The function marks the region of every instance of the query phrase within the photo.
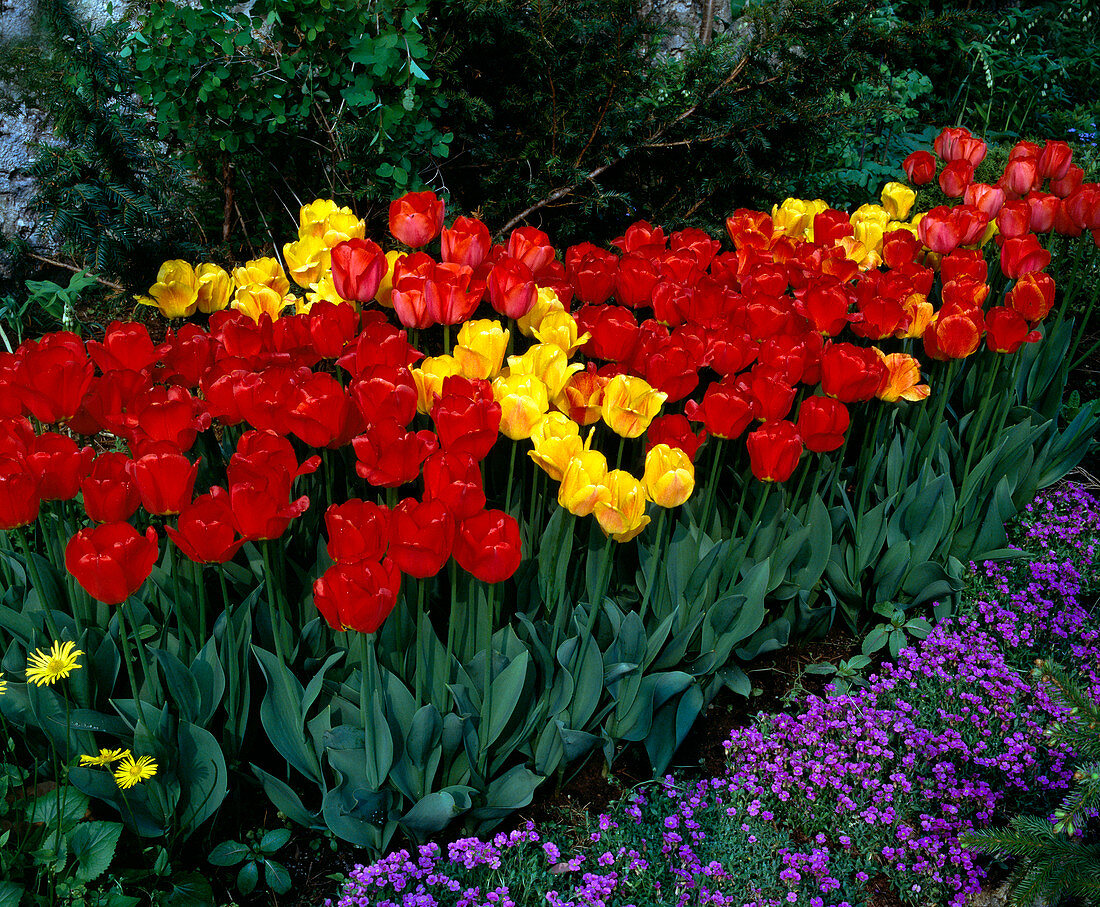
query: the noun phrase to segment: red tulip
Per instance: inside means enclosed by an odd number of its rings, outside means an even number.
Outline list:
[[[458,324],[467,320],[476,308],[484,293],[484,285],[472,281],[473,271],[468,266],[443,262],[434,266],[424,285],[427,311],[431,322],[448,325]]]
[[[332,376],[326,373],[308,373],[288,397],[286,410],[282,413],[281,428],[299,438],[311,447],[341,447],[350,442],[351,437],[362,429],[363,423],[359,412],[340,383]]]
[[[389,228],[391,233],[397,240],[414,249],[425,245],[440,234],[444,218],[444,203],[431,190],[406,194],[391,202],[389,209]]]
[[[1050,263],[1051,253],[1040,245],[1036,236],[1031,233],[1021,237],[1007,239],[1002,246],[1000,259],[1002,271],[1006,277],[1017,278],[1027,273],[1044,270]]]
[[[669,414],[656,417],[647,429],[645,448],[647,452],[659,443],[682,450],[693,461],[707,434],[705,430],[694,432],[685,416],[677,414]]]
[[[459,376],[447,376],[442,383],[441,393],[430,412],[440,443],[444,450],[455,453],[465,453],[478,462],[484,459],[497,440],[502,413],[501,406],[494,398],[491,386],[488,381],[471,381]]]
[[[730,376],[747,368],[755,360],[759,348],[748,333],[743,331],[725,330],[716,330],[707,336],[707,347],[704,363],[722,376]]]
[[[653,292],[658,280],[658,275],[655,267],[649,258],[637,253],[625,255],[620,262],[615,281],[614,295],[618,303],[635,308],[651,304]]]
[[[412,498],[405,498],[394,508],[391,528],[390,555],[402,572],[418,578],[425,578],[436,575],[451,555],[454,543],[456,530],[454,517],[445,505],[438,500],[419,502]]]
[[[883,260],[888,268],[895,269],[907,264],[912,264],[921,250],[921,241],[908,230],[894,230],[885,234],[883,238],[882,251]]]
[[[168,383],[193,389],[198,386],[204,375],[214,365],[215,349],[216,345],[212,337],[196,324],[185,324],[175,332],[169,327],[165,341],[158,350],[162,363],[159,373],[160,379]]]
[[[940,265],[941,278],[944,285],[966,279],[980,284],[986,281],[988,273],[988,267],[983,253],[978,250],[970,250],[958,249],[942,258]]]
[[[971,182],[965,188],[963,195],[964,204],[978,208],[990,218],[994,218],[1005,202],[1005,193],[1001,188],[982,183],[975,183]]]
[[[647,221],[641,220],[632,224],[625,230],[624,235],[613,240],[611,244],[620,249],[624,255],[630,255],[637,254],[647,258],[662,253],[667,247],[667,238],[662,227],[654,227]]]
[[[727,232],[735,248],[739,250],[745,248],[765,248],[770,243],[774,230],[774,225],[771,217],[765,213],[744,209],[737,209],[726,221]]]
[[[1030,209],[1030,231],[1037,233],[1046,233],[1052,231],[1060,201],[1057,195],[1039,192],[1030,192],[1025,199]]]
[[[119,522],[83,529],[71,538],[65,549],[65,568],[91,597],[107,604],[119,604],[138,591],[147,579],[158,557],[158,542],[156,530],[150,526],[143,535],[128,523]]]
[[[38,495],[41,500],[69,500],[75,497],[79,489],[81,480],[87,475],[94,458],[93,449],[88,446],[81,448],[69,437],[52,432],[47,432],[36,438],[33,452],[26,458],[31,469],[39,478]]]
[[[382,281],[387,274],[388,264],[383,250],[373,241],[360,238],[354,238],[337,243],[331,250],[331,266],[333,286],[336,292],[342,299],[367,304],[374,300]]]
[[[846,343],[833,343],[826,346],[822,359],[822,371],[821,382],[824,393],[845,403],[868,400],[874,397],[886,368],[873,348],[865,348]]]
[[[946,161],[952,161],[961,157],[959,146],[960,140],[974,138],[969,130],[964,127],[945,127],[933,142],[934,152]]]
[[[396,605],[400,587],[401,573],[389,557],[379,562],[361,560],[351,563],[339,563],[331,567],[314,582],[314,603],[330,626],[339,633],[349,630],[364,633],[375,633]]]
[[[384,313],[373,311],[362,315],[362,327],[357,337],[336,363],[354,377],[375,366],[407,367],[414,364],[422,355],[408,343],[406,331],[397,328],[387,322]]]
[[[40,500],[38,493],[39,479],[23,456],[0,455],[0,530],[10,530],[33,522],[39,514]]]
[[[820,280],[813,283],[802,298],[800,310],[809,320],[815,330],[826,336],[830,336],[840,333],[849,320],[849,310],[852,298],[841,284]]]
[[[1023,316],[1013,309],[1006,307],[993,307],[986,314],[985,319],[987,331],[986,342],[989,349],[997,353],[1015,353],[1026,342],[1035,342],[1041,338],[1037,331],[1029,331],[1028,325]]]
[[[939,185],[944,195],[950,198],[959,198],[963,196],[967,188],[971,184],[974,174],[974,167],[969,161],[960,158],[952,161],[945,166],[939,176]]]
[[[460,522],[454,543],[454,556],[459,565],[478,580],[487,583],[498,583],[509,578],[514,574],[522,559],[520,530],[516,519],[500,510],[483,510]]]
[[[86,345],[89,355],[103,373],[120,370],[130,370],[139,372],[149,368],[159,360],[160,353],[154,346],[146,327],[140,323],[113,321],[106,330],[102,344],[90,339]]]
[[[1072,163],[1072,151],[1066,142],[1048,140],[1039,154],[1037,162],[1040,177],[1045,179],[1058,180],[1066,176]]]
[[[586,242],[569,248],[565,255],[566,275],[582,303],[600,304],[606,302],[614,290],[618,268],[618,258],[612,253],[601,249],[590,243]]]
[[[941,360],[966,358],[978,349],[985,329],[983,313],[979,308],[954,307],[944,306],[924,333],[923,338],[926,351],[934,359]]]
[[[753,473],[759,480],[769,482],[784,482],[790,477],[797,465],[803,450],[803,443],[799,436],[798,429],[794,423],[784,420],[766,423],[758,429],[747,436],[746,443],[750,459],[750,467]]]
[[[165,532],[187,558],[196,563],[224,563],[236,555],[245,540],[237,537],[236,525],[228,493],[222,488],[215,486],[206,494],[200,496],[181,510],[177,522],[177,529],[166,525]]]
[[[417,389],[408,368],[403,366],[379,365],[366,368],[349,384],[349,395],[365,421],[367,425],[391,419],[407,427],[415,417],[417,404]]]
[[[1069,217],[1077,227],[1083,230],[1090,230],[1100,228],[1100,184],[1095,183],[1081,184],[1081,186],[1065,199],[1065,210]]]
[[[507,256],[494,263],[487,282],[490,303],[495,311],[509,318],[517,319],[528,313],[537,299],[537,287],[530,270],[523,262],[518,259]]]
[[[580,333],[588,332],[592,337],[581,349],[589,357],[611,362],[628,361],[639,340],[639,327],[634,315],[629,309],[613,305],[598,306],[586,304],[573,313]]]
[[[759,363],[749,373],[747,386],[751,395],[754,417],[760,421],[773,421],[785,418],[789,413],[797,391],[778,369]]]
[[[835,450],[842,446],[845,434],[850,424],[850,417],[847,407],[838,400],[830,397],[810,396],[800,404],[797,424],[798,432],[807,449],[813,452],[822,453]]]
[[[479,463],[467,453],[442,450],[435,452],[426,459],[423,466],[424,501],[441,501],[460,523],[485,509],[486,499]]]
[[[1041,183],[1041,179],[1036,158],[1028,157],[1020,157],[1007,163],[999,184],[1007,192],[1017,197],[1023,197],[1033,190],[1038,188]]]
[[[547,234],[533,227],[521,227],[512,231],[507,246],[507,255],[520,261],[536,276],[554,260],[555,252]],[[563,298],[563,304],[567,304]]]
[[[1029,203],[1023,200],[1006,201],[995,217],[1000,236],[1006,239],[1020,237],[1027,233],[1031,228],[1032,209]]]
[[[128,463],[127,468],[140,496],[141,504],[148,513],[156,515],[170,515],[180,513],[191,501],[199,463],[191,463],[182,453],[168,445],[155,445],[143,456]]]
[[[476,218],[459,216],[451,227],[443,229],[441,239],[442,261],[468,266],[475,270],[485,259],[492,245],[490,233],[486,225]]]
[[[1021,314],[1025,320],[1034,324],[1046,318],[1054,304],[1055,298],[1055,282],[1051,276],[1043,272],[1030,272],[1022,276],[1008,293],[1006,297],[1007,305]]]
[[[426,253],[414,253],[398,260],[395,265],[392,283],[393,289],[391,300],[394,309],[403,326],[407,328],[424,329],[434,324],[428,305],[427,294],[427,282],[434,273],[435,263]]]
[[[80,486],[85,511],[89,519],[97,523],[125,522],[135,513],[141,502],[137,487],[132,481],[128,467],[130,460],[124,453],[108,452],[99,455],[91,465],[89,473],[81,480]]]
[[[46,335],[39,340],[26,340],[18,349],[19,364],[12,389],[20,398],[25,409],[42,423],[50,424],[67,420],[76,414],[93,378],[95,368],[85,351],[83,343],[76,335],[69,332],[59,332]]]
[[[325,521],[328,535],[327,552],[335,562],[376,561],[383,559],[388,547],[391,530],[391,512],[386,506],[359,499],[350,499],[342,504],[329,506],[325,514]]]
[[[685,415],[689,420],[701,422],[708,434],[721,438],[733,438],[741,435],[753,420],[754,414],[753,402],[747,390],[739,388],[731,377],[708,386],[701,403],[689,400],[685,405]]]
[[[1061,198],[1065,198],[1072,194],[1083,184],[1084,171],[1079,165],[1071,164],[1067,169],[1066,174],[1060,178],[1051,179],[1049,186],[1050,192]]]
[[[155,443],[166,442],[182,451],[189,450],[195,443],[197,434],[210,426],[211,418],[202,400],[192,396],[186,388],[178,386],[166,387],[154,386],[133,397],[128,409],[136,424],[133,436],[135,449],[140,449]]]
[[[930,183],[935,176],[936,164],[934,157],[930,152],[923,150],[911,152],[904,160],[902,165],[908,179],[911,183],[917,186],[922,186]]]
[[[394,420],[383,420],[369,425],[364,433],[351,440],[357,460],[356,473],[376,487],[397,487],[416,478],[419,474],[421,464],[437,446],[436,435],[426,430],[413,433]]]

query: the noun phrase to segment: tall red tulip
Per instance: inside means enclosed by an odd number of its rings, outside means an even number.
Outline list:
[[[405,194],[391,203],[389,209],[389,226],[391,234],[402,243],[415,249],[423,246],[439,235],[444,219],[444,202],[430,190]]]
[[[339,632],[350,630],[363,633],[375,633],[396,605],[401,581],[401,572],[389,557],[378,562],[367,560],[339,563],[331,567],[314,582],[314,603],[331,628]]]
[[[333,285],[337,294],[345,300],[366,304],[373,300],[387,272],[388,264],[383,250],[374,241],[358,238],[353,238],[336,244],[331,251],[331,268]]]
[[[750,467],[753,473],[759,480],[767,482],[782,482],[787,480],[796,468],[803,449],[803,444],[796,425],[789,421],[783,420],[766,423],[747,436],[746,443],[750,459]]]
[[[156,530],[151,526],[142,534],[128,523],[119,522],[83,529],[71,538],[65,549],[65,568],[93,598],[108,604],[119,604],[138,591],[150,574],[158,555],[158,542]]]
[[[463,520],[459,525],[454,544],[454,557],[461,567],[480,581],[487,583],[498,583],[510,578],[515,572],[522,559],[520,530],[516,519],[500,510],[483,510]]]
[[[436,575],[451,555],[455,538],[456,528],[454,516],[441,501],[417,501],[412,498],[405,498],[394,508],[391,527],[390,556],[402,572],[418,578],[425,578]]]

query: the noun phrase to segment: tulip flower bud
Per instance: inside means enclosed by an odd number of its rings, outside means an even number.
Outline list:
[[[632,438],[640,436],[660,410],[661,406],[667,398],[667,394],[655,390],[641,378],[622,374],[613,377],[605,387],[601,411],[602,418],[615,433],[623,437]]]
[[[431,190],[406,194],[391,202],[389,209],[389,228],[391,233],[397,240],[414,249],[422,247],[439,235],[444,219],[444,203]]]
[[[902,165],[908,179],[913,185],[922,186],[930,183],[935,176],[936,168],[935,157],[928,151],[921,150],[913,152],[905,158]]]
[[[750,467],[753,473],[759,480],[769,482],[782,482],[787,480],[796,468],[803,449],[803,444],[795,424],[785,420],[766,423],[747,436],[746,443],[750,459]]]
[[[639,534],[651,520],[645,513],[646,496],[641,484],[634,476],[623,470],[616,469],[609,472],[604,480],[609,494],[595,503],[593,511],[599,525],[606,535],[621,543],[631,540]]]
[[[374,299],[388,270],[386,255],[378,245],[371,241],[363,239],[352,239],[335,245],[331,252],[331,263],[333,284],[336,291],[342,299],[353,301],[365,305]]]
[[[663,444],[657,444],[649,449],[646,455],[642,484],[647,496],[660,507],[669,508],[680,506],[689,498],[695,486],[695,476],[694,465],[691,459],[683,450]]]
[[[608,472],[606,459],[601,452],[585,448],[566,465],[558,494],[558,501],[560,505],[576,516],[587,516],[592,513],[596,504],[609,498],[611,492],[605,482]]]

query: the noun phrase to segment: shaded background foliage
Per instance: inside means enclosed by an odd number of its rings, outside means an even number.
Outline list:
[[[495,230],[522,222],[538,224],[562,246],[583,240],[607,242],[637,217],[718,231],[732,208],[768,205],[790,194],[825,197],[837,206],[857,203],[898,172],[901,159],[944,124],[962,122],[995,139],[1050,135],[1095,142],[1100,73],[1097,13],[1086,0],[963,3],[926,0],[733,0],[732,26],[674,56],[660,51],[669,26],[642,0],[383,0],[261,0],[243,7],[147,0],[130,4],[125,22],[94,29],[75,14],[69,0],[44,0],[41,35],[0,47],[0,62],[14,74],[15,94],[48,112],[58,138],[36,148],[37,207],[68,261],[142,289],[155,273],[155,261],[174,256],[227,260],[267,253],[301,203],[324,193],[354,205],[378,229],[384,222],[386,202],[404,190],[431,187],[449,196],[450,211],[480,214]]]

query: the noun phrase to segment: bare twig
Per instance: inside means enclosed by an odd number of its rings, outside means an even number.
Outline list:
[[[65,269],[75,273],[79,273],[86,270],[73,264],[64,262],[49,258],[33,253],[28,253],[30,257],[40,262]],[[112,282],[93,274],[89,274],[89,276],[102,286],[121,292],[125,292],[125,288],[117,283]]]

